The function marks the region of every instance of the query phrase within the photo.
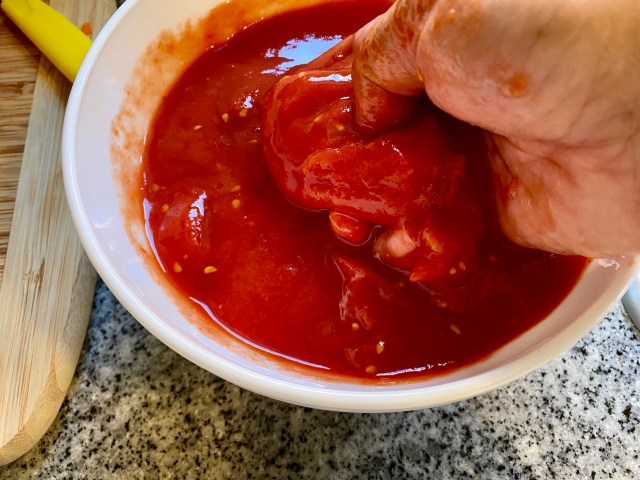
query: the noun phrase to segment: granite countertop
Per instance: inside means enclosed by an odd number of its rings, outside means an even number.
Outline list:
[[[0,479],[141,479],[244,478],[499,479],[574,479],[633,479],[640,475],[640,336],[618,304],[583,341],[546,366],[509,386],[467,401],[427,410],[389,414],[351,414],[321,411],[289,405],[253,394],[222,380],[183,359],[146,332],[99,281],[88,335],[76,374],[63,407],[47,435],[31,452],[0,471]]]

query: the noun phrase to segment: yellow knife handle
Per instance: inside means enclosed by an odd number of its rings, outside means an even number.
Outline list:
[[[44,3],[40,0],[2,0],[0,7],[15,24],[64,75],[68,79],[73,82],[84,59],[91,45],[91,41],[80,29],[58,12]]]

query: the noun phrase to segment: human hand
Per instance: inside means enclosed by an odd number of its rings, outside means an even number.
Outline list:
[[[353,74],[356,97],[356,121],[364,128],[375,132],[385,129],[409,108],[406,97],[425,91],[433,103],[448,113],[486,131],[488,153],[498,191],[497,210],[504,232],[516,243],[545,250],[596,257],[640,253],[640,37],[637,33],[640,22],[640,7],[628,0],[570,2],[498,0],[398,0],[389,11],[356,33]]]

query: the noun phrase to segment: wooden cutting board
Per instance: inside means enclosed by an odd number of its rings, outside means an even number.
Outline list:
[[[60,156],[61,131],[70,85],[0,11],[0,466],[13,461],[36,444],[55,419],[73,376],[85,336],[95,288],[96,274],[83,251],[71,220],[64,193]],[[51,0],[50,5],[78,25],[90,24],[95,35],[116,8],[115,0]]]

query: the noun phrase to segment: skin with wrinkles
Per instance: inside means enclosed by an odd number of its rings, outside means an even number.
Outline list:
[[[640,34],[640,5],[631,0],[536,1],[500,0],[398,0],[388,12],[374,20],[355,35],[353,76],[356,89],[356,118],[365,131],[382,131],[390,121],[377,115],[389,101],[397,104],[398,95],[411,96],[425,90],[432,102],[449,114],[486,130],[487,147],[499,193],[497,210],[505,233],[516,243],[555,252],[598,257],[640,253]]]

